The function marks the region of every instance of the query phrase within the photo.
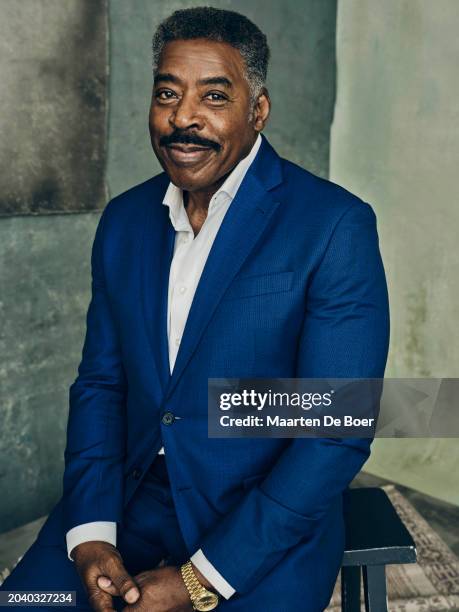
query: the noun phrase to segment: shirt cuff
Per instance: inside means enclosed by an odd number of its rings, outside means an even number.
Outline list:
[[[192,555],[190,559],[191,561],[201,573],[224,598],[229,599],[236,591],[223,577],[208,560],[201,549],[200,549]]]
[[[116,546],[117,526],[116,522],[96,521],[79,525],[69,530],[66,535],[67,551],[68,557],[72,562],[73,560],[70,554],[75,547],[82,543],[90,541],[104,541]]]

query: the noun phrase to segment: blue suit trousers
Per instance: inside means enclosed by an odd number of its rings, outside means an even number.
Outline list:
[[[164,456],[154,461],[141,486],[127,507],[123,527],[118,529],[118,548],[122,555],[127,570],[133,575],[155,567],[162,561],[176,566],[187,561],[188,555],[177,520],[168,479]],[[76,591],[77,610],[91,610],[81,581],[76,571],[74,563],[68,559],[65,537],[65,533],[62,527],[62,505],[60,501],[55,507],[42,528],[35,542],[0,588],[5,591],[65,591]],[[116,608],[121,610],[123,606],[121,599],[116,598]],[[39,608],[23,607],[24,610],[44,610],[43,606]],[[54,606],[49,610],[57,610]]]
[[[164,456],[158,456],[126,509],[123,527],[118,528],[118,547],[128,571],[133,575],[155,567],[161,562],[171,565],[180,565],[190,557],[183,539],[174,507]],[[62,519],[62,502],[60,501],[49,515],[36,540],[1,587],[2,591],[76,591],[77,607],[69,610],[91,611],[84,589],[73,562],[68,559]],[[285,595],[278,577],[274,581],[269,573],[253,591],[243,596],[236,594],[227,601],[222,598],[218,610],[233,612],[320,612],[327,605],[341,561],[340,557],[330,558],[330,551],[338,549],[335,542],[327,542],[332,538],[333,530],[324,529],[318,536],[309,561],[309,571],[297,577],[293,584],[297,584],[299,591],[304,592],[307,583],[310,596],[297,611],[283,603]],[[295,569],[290,561],[283,568],[289,575],[288,584],[292,585],[291,574]],[[56,608],[34,607],[14,607],[20,610],[56,610]],[[115,609],[122,610],[124,605],[121,599],[115,598]],[[304,568],[304,558],[300,564]]]

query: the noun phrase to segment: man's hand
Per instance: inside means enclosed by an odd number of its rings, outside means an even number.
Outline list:
[[[76,568],[86,590],[91,607],[98,612],[114,612],[112,596],[120,596],[129,604],[135,603],[140,596],[139,588],[124,567],[120,553],[114,546],[106,542],[98,541],[81,543],[72,550],[71,555],[75,562]]]
[[[190,598],[180,572],[180,568],[169,566],[149,571],[143,572],[135,576],[136,583],[138,584],[141,591],[141,597],[135,604],[126,606],[122,612],[188,612],[193,610]]]

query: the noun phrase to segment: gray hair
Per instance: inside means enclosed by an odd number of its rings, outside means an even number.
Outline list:
[[[266,37],[256,25],[244,16],[236,12],[208,7],[197,7],[176,11],[160,23],[153,37],[152,45],[153,51],[153,71],[157,72],[162,50],[167,43],[176,40],[187,40],[201,38],[228,43],[239,51],[245,63],[245,73],[249,86],[252,102],[256,100],[265,85],[270,53]]]

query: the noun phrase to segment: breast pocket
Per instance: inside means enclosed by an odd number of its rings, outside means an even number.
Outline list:
[[[285,292],[291,290],[294,275],[293,271],[283,271],[274,273],[252,276],[238,277],[231,283],[224,296],[223,300],[231,300],[275,293]]]

